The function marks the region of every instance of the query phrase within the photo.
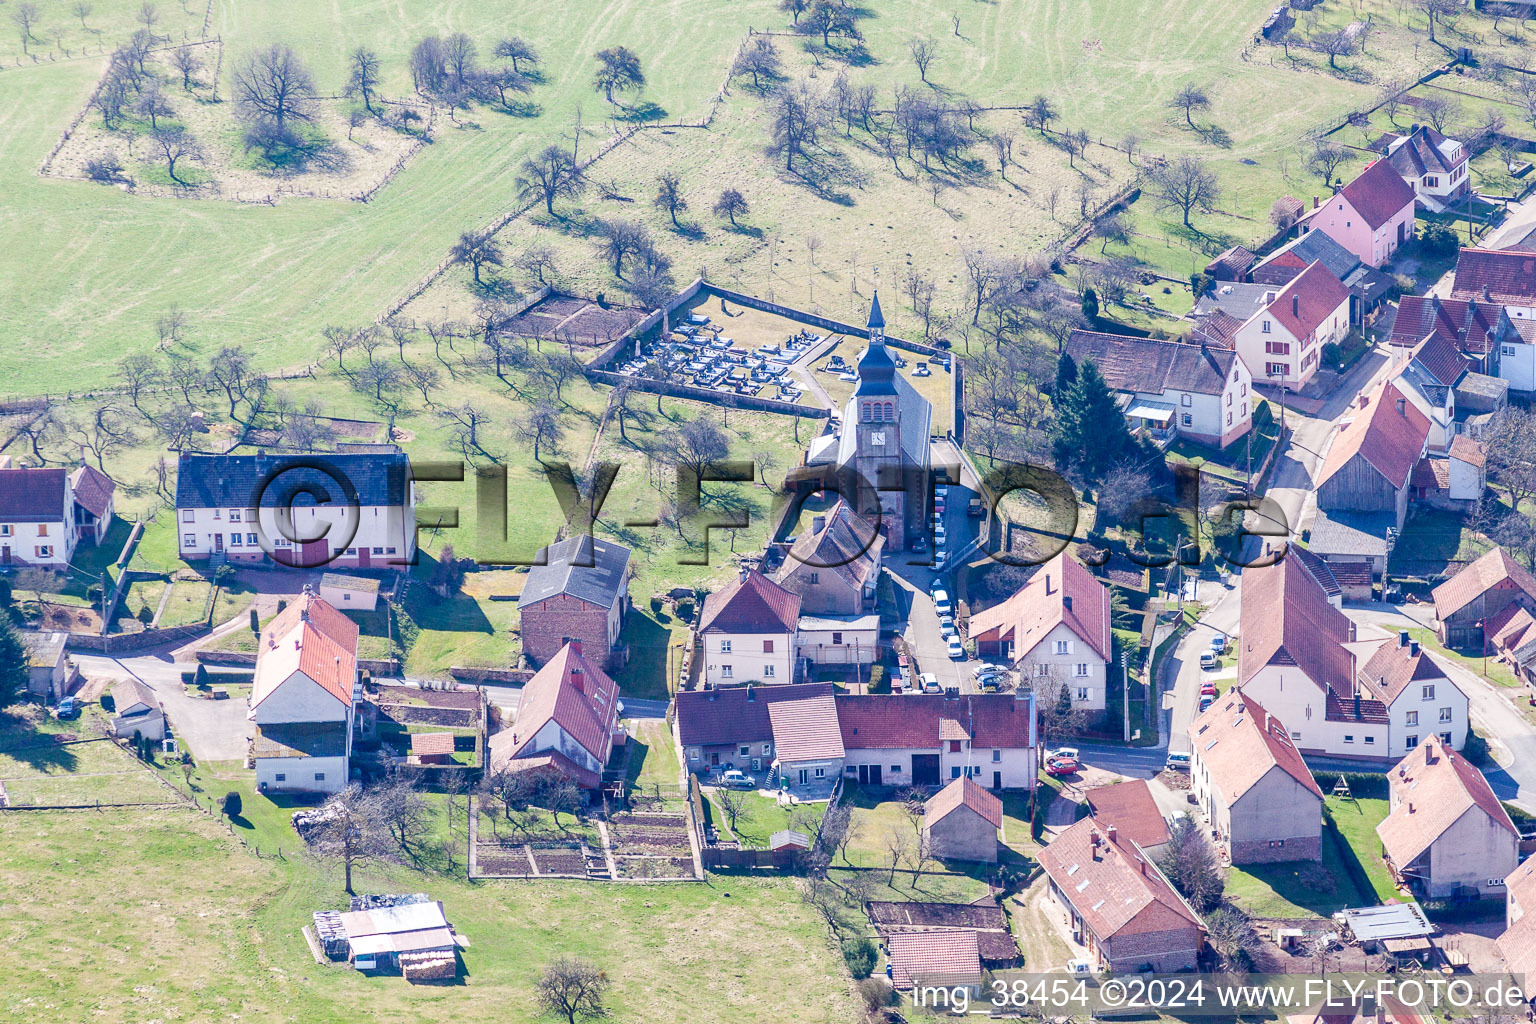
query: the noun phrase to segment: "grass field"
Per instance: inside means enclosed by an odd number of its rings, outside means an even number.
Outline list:
[[[0,72],[0,191],[14,241],[0,261],[0,331],[9,343],[0,357],[9,388],[22,393],[100,385],[120,354],[154,346],[153,320],[175,303],[189,314],[192,346],[242,345],[269,368],[314,362],[321,326],[370,321],[437,263],[460,231],[482,225],[516,206],[509,181],[523,156],[568,132],[580,105],[589,154],[611,135],[611,110],[589,87],[593,51],[621,42],[642,57],[648,84],[637,100],[657,104],[668,121],[704,118],[746,27],[779,28],[785,19],[769,1],[668,0],[662,5],[584,1],[552,8],[520,2],[321,6],[288,0],[253,5],[213,0],[209,29],[226,43],[225,73],[249,49],[281,38],[305,56],[323,93],[341,88],[344,53],[362,43],[380,52],[386,95],[408,93],[405,56],[413,40],[430,31],[463,30],[487,53],[495,36],[515,30],[543,49],[545,80],[530,97],[544,112],[530,120],[479,107],[443,123],[435,139],[369,204],[310,199],[259,205],[139,196],[82,182],[38,178],[36,170],[101,73],[99,58],[24,65]],[[1155,0],[1008,0],[960,13],[958,34],[945,11],[903,0],[876,10],[863,24],[872,60],[847,69],[852,84],[874,84],[886,98],[897,84],[924,88],[904,51],[913,35],[931,35],[940,46],[930,79],[937,94],[1007,108],[1044,92],[1060,107],[1062,127],[1089,126],[1094,139],[1083,168],[1104,192],[1133,169],[1111,146],[1133,131],[1148,154],[1208,151],[1227,189],[1220,209],[1191,236],[1146,203],[1137,203],[1135,256],[1181,280],[1210,246],[1266,234],[1265,212],[1277,195],[1311,188],[1294,150],[1307,129],[1368,103],[1383,80],[1440,62],[1444,51],[1413,43],[1419,16],[1384,0],[1362,0],[1378,25],[1366,54],[1343,61],[1347,75],[1326,71],[1310,53],[1288,62],[1270,46],[1242,53],[1271,5],[1265,0],[1196,0],[1173,16]],[[843,143],[848,173],[828,201],[782,173],[764,153],[761,102],[737,85],[708,129],[652,128],[592,172],[637,200],[626,205],[584,199],[582,208],[621,207],[659,227],[666,215],[649,208],[650,178],[663,166],[683,177],[703,241],[664,231],[661,242],[685,273],[701,265],[725,280],[844,317],[861,312],[876,268],[890,287],[909,264],[937,279],[947,315],[958,312],[964,290],[954,256],[969,243],[1029,253],[1066,230],[1045,212],[1048,182],[1076,183],[1053,142],[1020,131],[1016,190],[992,175],[933,197],[918,176],[905,183],[856,141]],[[44,27],[80,42],[114,45],[131,32],[134,4],[111,0],[78,32],[60,10],[45,14]],[[723,231],[707,213],[715,187],[738,182],[759,213],[744,219],[760,235]],[[1521,60],[1530,40],[1494,39],[1487,17],[1467,13],[1441,35]],[[1213,101],[1192,131],[1165,102],[1187,80],[1205,85]],[[162,3],[162,34],[202,27],[195,2],[190,13]],[[573,279],[593,280],[587,243],[577,241]],[[823,52],[814,82],[825,87],[841,61]],[[526,221],[509,230],[514,244],[534,234],[562,234]],[[794,42],[782,48],[789,71],[810,73]],[[1329,8],[1315,32],[1357,15]],[[897,308],[892,332],[912,331],[916,318]],[[1014,116],[1003,111],[978,122],[988,132]],[[812,263],[805,240],[813,233],[826,243]]]

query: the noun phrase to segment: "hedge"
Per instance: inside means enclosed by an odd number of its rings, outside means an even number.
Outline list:
[[[233,670],[209,670],[206,674],[209,683],[238,684],[250,684],[253,680],[254,672]],[[181,682],[186,685],[193,685],[196,681],[196,670],[181,671]]]

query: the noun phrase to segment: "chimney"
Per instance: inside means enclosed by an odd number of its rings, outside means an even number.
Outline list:
[[[568,645],[572,653],[578,656],[582,655],[582,641],[579,639],[572,639],[568,641]]]
[[[1489,286],[1485,283],[1482,289],[1482,294],[1484,302],[1491,302],[1491,292]]]
[[[1046,573],[1044,578],[1045,580],[1045,593],[1048,595],[1053,593],[1051,576],[1050,573]]]
[[[817,516],[813,518],[812,529],[813,533],[819,533],[825,528],[826,520],[825,516]]]
[[[1357,689],[1354,695],[1353,703],[1354,705],[1354,715],[1356,720],[1362,719],[1362,700],[1361,695]]]
[[[1299,295],[1293,293],[1292,298],[1292,315],[1299,318]]]
[[[1409,632],[1405,629],[1399,631],[1398,641],[1400,647],[1406,647],[1409,643]]]
[[[1368,408],[1370,401],[1370,395],[1362,393],[1359,397],[1359,407],[1362,409]]]
[[[1406,399],[1402,397],[1398,397],[1395,402],[1396,410],[1399,415],[1405,417],[1405,411]]]
[[[1069,595],[1063,595],[1063,605],[1065,610],[1070,612],[1073,607],[1073,598]]]
[[[1420,650],[1420,646],[1419,642],[1415,640],[1416,641],[1410,641],[1409,648],[1410,657],[1417,657]]]
[[[1116,841],[1117,833],[1117,827],[1112,823],[1107,826],[1106,834],[1108,841],[1112,844]]]
[[[743,584],[748,579],[749,571],[747,567],[744,565],[739,568],[739,579]]]
[[[746,692],[745,699],[749,702],[754,702],[756,698],[755,695],[755,688],[750,682],[746,687]]]

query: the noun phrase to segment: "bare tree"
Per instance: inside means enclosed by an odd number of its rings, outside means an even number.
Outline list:
[[[1427,17],[1429,40],[1436,41],[1435,31],[1437,22],[1441,21],[1447,18],[1453,18],[1458,14],[1461,5],[1459,0],[1414,0],[1415,4]]]
[[[1184,227],[1191,227],[1190,216],[1193,211],[1212,212],[1221,195],[1221,189],[1217,177],[1200,157],[1185,155],[1153,169],[1148,175],[1150,190],[1162,208],[1173,208],[1181,211]]]
[[[549,216],[555,216],[553,205],[556,198],[571,198],[579,195],[585,186],[585,178],[571,155],[560,146],[550,145],[536,155],[523,161],[514,182],[520,199],[527,201],[542,197]]]
[[[471,266],[473,280],[477,286],[482,284],[481,271],[485,266],[498,267],[503,266],[503,255],[499,244],[490,232],[471,231],[462,233],[459,240],[450,251],[450,256],[454,262]]]
[[[603,93],[606,100],[611,104],[615,103],[614,94],[642,89],[645,82],[640,60],[632,51],[621,45],[601,50],[595,55],[599,65],[593,79],[595,90]]]
[[[1536,415],[1512,405],[1498,415],[1485,439],[1488,469],[1491,475],[1508,493],[1511,506],[1515,508],[1536,497]]]
[[[28,52],[28,43],[34,38],[33,30],[40,18],[40,13],[35,3],[28,2],[17,3],[10,16],[12,21],[20,32],[24,53]]]
[[[1331,185],[1335,179],[1335,173],[1339,167],[1348,162],[1351,157],[1350,151],[1343,146],[1332,143],[1320,138],[1306,157],[1305,164],[1308,171],[1318,175],[1325,185]]]
[[[93,5],[87,0],[76,0],[71,7],[71,11],[76,15],[80,22],[82,31],[89,31],[89,27],[86,22],[86,18],[93,12]]]
[[[515,72],[522,73],[520,62],[536,65],[540,60],[537,50],[534,46],[521,38],[515,36],[498,41],[493,52],[496,57],[509,61]]]
[[[1355,52],[1355,40],[1353,36],[1344,30],[1338,30],[1325,33],[1315,39],[1313,45],[1317,51],[1328,57],[1330,67],[1336,68],[1336,59],[1340,56],[1349,56]]]
[[[1169,106],[1182,112],[1189,127],[1194,128],[1192,114],[1194,110],[1208,110],[1210,106],[1210,100],[1203,88],[1194,83],[1186,83],[1175,94],[1169,102]]]
[[[548,277],[558,277],[555,253],[553,249],[546,245],[532,245],[514,259],[514,265],[525,272],[533,275],[540,285],[549,284]]]
[[[1438,131],[1444,133],[1449,128],[1450,122],[1460,117],[1462,112],[1461,104],[1448,95],[1435,93],[1420,97],[1416,107],[1416,112],[1424,117]]]
[[[657,192],[653,200],[653,206],[667,211],[674,227],[681,227],[677,219],[678,212],[687,209],[687,202],[682,194],[679,179],[673,172],[665,171],[658,178]]]
[[[994,133],[991,138],[991,143],[998,161],[1000,177],[1006,181],[1008,167],[1012,159],[1015,136],[1011,130],[1003,129]]]
[[[515,434],[523,443],[532,444],[532,454],[535,461],[542,461],[541,452],[557,453],[564,434],[564,428],[558,412],[551,404],[541,403],[515,424]]]
[[[375,795],[364,791],[360,786],[353,784],[327,799],[314,816],[311,830],[306,837],[310,846],[319,854],[335,858],[343,864],[346,892],[353,893],[352,876],[356,866],[386,854],[394,844],[388,828],[388,817]]]
[[[737,216],[746,216],[749,212],[748,202],[738,190],[731,188],[727,188],[721,192],[720,196],[714,205],[713,211],[716,216],[724,216],[729,220],[733,227],[739,227]]]
[[[249,121],[270,121],[279,129],[286,127],[289,121],[313,121],[316,104],[316,88],[309,70],[291,48],[282,44],[274,44],[248,55],[236,68],[233,79],[236,106]]]
[[[371,102],[381,79],[379,58],[375,52],[363,46],[357,46],[348,57],[348,80],[346,88],[346,96],[359,96],[370,114],[374,112]]]
[[[740,816],[744,812],[748,795],[746,791],[726,788],[721,787],[715,792],[715,799],[721,809],[730,830],[734,833]]]
[[[143,25],[144,31],[153,39],[155,26],[159,20],[159,13],[155,4],[145,1],[140,7],[136,15],[136,20]]]
[[[223,346],[210,362],[209,379],[224,390],[229,404],[231,418],[234,418],[238,402],[244,398],[253,381],[249,358],[243,349],[231,346]]]
[[[937,43],[929,37],[913,37],[908,44],[909,52],[914,63],[919,71],[921,80],[926,83],[929,70],[938,53]]]
[[[826,102],[824,97],[813,91],[803,80],[792,87],[781,90],[775,101],[772,128],[772,151],[784,155],[787,170],[794,171],[794,156],[805,154],[807,147],[814,144],[827,122]]]
[[[776,81],[782,77],[779,53],[771,38],[765,35],[754,35],[742,46],[732,65],[731,74],[733,78],[750,74],[753,89],[762,90],[765,84]]]
[[[547,964],[536,985],[538,1001],[544,1012],[563,1016],[569,1024],[577,1024],[578,1020],[597,1020],[607,1015],[604,998],[611,983],[605,972],[588,962],[572,957],[559,957]]]
[[[1097,218],[1094,222],[1092,232],[1094,236],[1102,239],[1101,254],[1105,253],[1110,242],[1127,244],[1131,238],[1129,222],[1126,217],[1118,212],[1112,212]]]
[[[1043,135],[1048,132],[1051,121],[1055,120],[1059,115],[1055,107],[1045,95],[1037,95],[1026,107],[1022,114],[1027,125],[1037,130]]]
[[[198,141],[183,126],[167,126],[152,132],[151,139],[160,150],[167,164],[167,172],[170,178],[179,185],[186,186],[191,184],[177,174],[177,163],[182,159],[199,160],[204,158],[204,153]]]
[[[174,304],[156,319],[155,328],[161,349],[181,344],[188,326],[188,317],[179,305]]]
[[[894,885],[894,875],[904,860],[909,858],[913,839],[907,831],[893,825],[885,835],[883,844],[888,860],[889,871],[887,885]]]
[[[191,91],[193,75],[201,68],[201,62],[192,46],[182,46],[175,49],[171,55],[171,63],[182,76],[183,88],[187,93]]]
[[[116,376],[134,409],[147,418],[141,403],[144,394],[161,381],[161,372],[157,361],[151,354],[135,353],[124,357],[118,364]]]

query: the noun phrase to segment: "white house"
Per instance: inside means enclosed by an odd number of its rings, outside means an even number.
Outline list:
[[[1073,331],[1064,351],[1079,364],[1092,360],[1110,388],[1121,394],[1122,406],[1133,428],[1144,428],[1157,440],[1180,437],[1221,449],[1241,438],[1249,430],[1252,377],[1248,366],[1234,349],[1150,338],[1138,338],[1087,331]]]
[[[704,660],[704,683],[714,685],[749,682],[776,684],[794,682],[795,652],[801,597],[754,570],[744,570],[737,580],[706,597],[699,619],[698,634]]]
[[[862,615],[836,616],[819,616],[803,615],[799,617],[795,642],[796,655],[801,661],[819,665],[869,665],[878,660],[880,617],[878,613]]]
[[[1074,707],[1089,711],[1102,711],[1106,705],[1106,685],[1108,666],[1113,657],[1109,589],[1064,551],[1036,571],[1023,588],[997,605],[971,614],[968,631],[982,657],[1002,657],[1030,678],[1053,681],[1069,690]]]
[[[73,510],[73,495],[67,471],[59,468],[0,468],[0,565],[30,565],[56,570],[63,570],[72,559],[77,539]]]
[[[254,750],[258,788],[263,792],[295,791],[335,793],[347,786],[358,690],[356,659],[358,626],[307,588],[304,593],[266,626],[260,637],[248,717],[256,724]]]
[[[407,455],[397,451],[298,455],[180,455],[176,499],[180,556],[189,560],[221,558],[234,562],[270,562],[293,566],[385,567],[411,565],[416,551],[415,490]]]
[[[1032,692],[1021,691],[1015,694],[974,694],[954,697],[929,694],[907,695],[877,694],[835,696],[836,715],[841,734],[846,779],[865,785],[935,788],[965,776],[990,789],[1032,789],[1037,780],[1035,704]]]
[[[111,694],[114,704],[114,714],[110,726],[114,735],[126,739],[133,737],[136,733],[146,739],[157,742],[162,741],[166,734],[166,723],[161,703],[152,690],[143,683],[135,679],[121,680],[112,687]]]
[[[1430,212],[1440,213],[1459,202],[1469,190],[1468,166],[1469,158],[1467,147],[1457,140],[1446,137],[1429,125],[1414,125],[1408,135],[1396,138],[1388,144],[1386,159],[1414,189],[1419,206]]]
[[[1398,391],[1428,419],[1429,427],[1426,441],[1428,452],[1441,453],[1447,450],[1456,434],[1456,384],[1468,370],[1469,364],[1450,341],[1439,335],[1431,335],[1418,344],[1393,371],[1391,379]]]
[[[1397,758],[1431,732],[1457,747],[1465,743],[1468,718],[1468,700],[1421,647],[1402,636],[1390,641],[1355,642],[1353,624],[1331,604],[1320,583],[1291,549],[1273,565],[1249,567],[1243,574],[1238,682],[1243,692],[1287,725],[1292,740],[1304,754],[1367,759]]]
[[[598,789],[618,731],[618,685],[582,653],[582,641],[572,640],[524,686],[513,723],[489,739],[491,766],[517,770],[536,769],[556,771],[585,789]]]
[[[1319,261],[1315,261],[1288,283],[1264,293],[1260,306],[1235,333],[1235,350],[1261,381],[1298,389],[1312,379],[1320,363],[1323,345],[1343,342],[1351,329],[1350,310],[1350,291]]]

